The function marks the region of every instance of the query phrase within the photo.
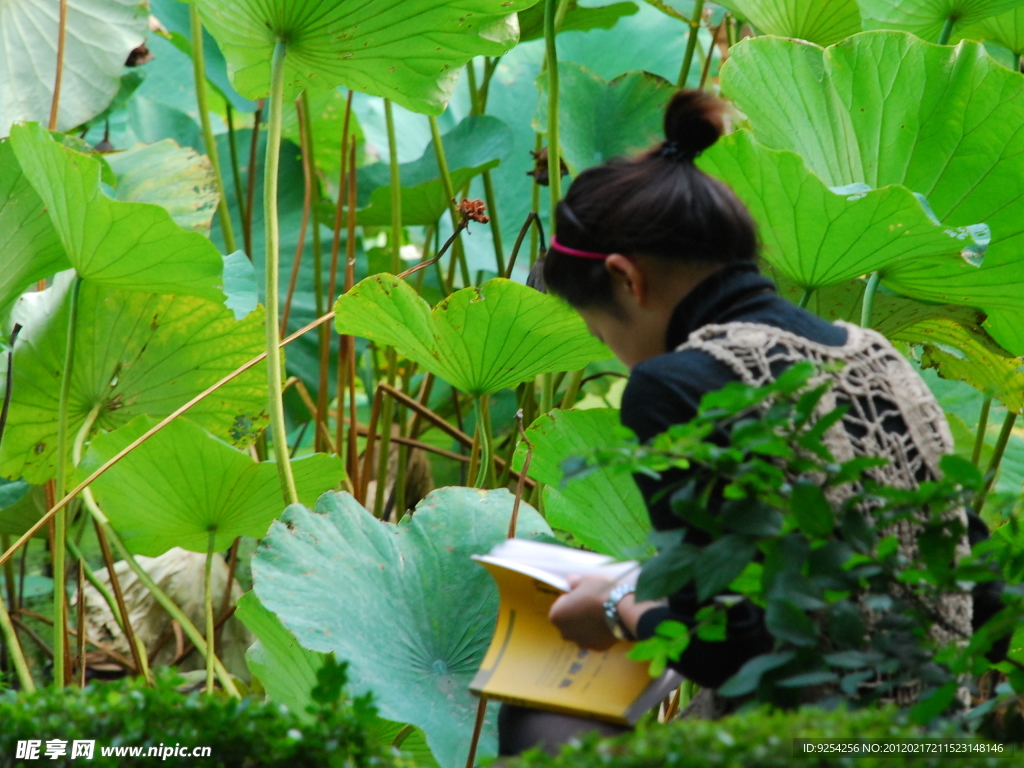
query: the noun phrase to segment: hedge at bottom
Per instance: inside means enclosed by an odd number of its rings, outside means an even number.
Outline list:
[[[588,737],[583,742],[566,748],[556,757],[535,753],[502,761],[502,768],[956,768],[1007,768],[1024,764],[1024,752],[1018,747],[977,740],[982,749],[1001,749],[1001,757],[987,757],[975,752],[956,758],[920,755],[910,758],[904,754],[880,755],[876,757],[854,757],[834,755],[794,756],[794,739],[859,739],[905,741],[921,737],[921,730],[896,722],[900,715],[895,708],[825,711],[814,707],[788,713],[757,710],[737,714],[718,721],[700,720],[683,720],[664,725],[653,724],[626,735],[604,740]],[[939,739],[953,733],[949,731],[936,734]]]
[[[313,721],[303,720],[281,705],[253,700],[179,693],[174,686],[182,681],[168,674],[158,678],[156,688],[148,688],[138,680],[92,683],[83,689],[68,688],[58,693],[51,687],[32,694],[16,694],[12,691],[0,694],[0,768],[44,766],[201,766],[208,768],[262,766],[365,768],[397,768],[411,765],[371,739],[366,725],[374,719],[375,710],[366,702],[321,707]],[[211,747],[209,758],[169,754],[163,757],[147,756],[150,747]],[[38,760],[17,759],[18,741],[41,740]],[[95,740],[93,759],[71,758],[74,740]],[[66,753],[53,761],[45,755],[47,740],[66,741]],[[101,748],[141,748],[141,756],[101,756]]]

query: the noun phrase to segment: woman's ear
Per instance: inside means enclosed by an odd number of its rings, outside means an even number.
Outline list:
[[[648,288],[645,274],[638,267],[636,261],[618,253],[613,253],[605,259],[605,266],[610,274],[616,294],[626,293],[638,306],[643,307],[648,303]]]

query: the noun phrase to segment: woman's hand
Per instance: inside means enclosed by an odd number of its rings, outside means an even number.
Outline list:
[[[575,642],[584,649],[605,650],[615,643],[616,639],[609,629],[605,620],[604,603],[617,581],[604,575],[595,574],[583,577],[569,576],[570,591],[556,600],[549,613],[549,620],[558,628],[564,640]]]

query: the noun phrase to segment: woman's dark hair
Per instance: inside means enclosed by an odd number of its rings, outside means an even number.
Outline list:
[[[691,90],[677,93],[668,104],[664,120],[665,142],[637,158],[618,158],[585,170],[576,178],[555,211],[555,231],[559,244],[578,250],[648,256],[674,262],[704,265],[723,264],[755,259],[757,248],[756,226],[750,214],[729,187],[698,169],[693,160],[718,139],[723,132],[725,103],[707,92]],[[543,279],[547,288],[577,307],[613,305],[612,282],[603,260],[570,255],[551,247],[544,260]]]

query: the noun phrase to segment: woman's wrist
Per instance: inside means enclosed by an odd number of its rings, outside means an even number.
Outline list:
[[[667,600],[649,601],[637,601],[633,592],[623,597],[619,602],[617,607],[619,616],[622,622],[633,636],[637,636],[637,627],[642,616],[648,611],[654,608],[661,607],[667,604]]]

